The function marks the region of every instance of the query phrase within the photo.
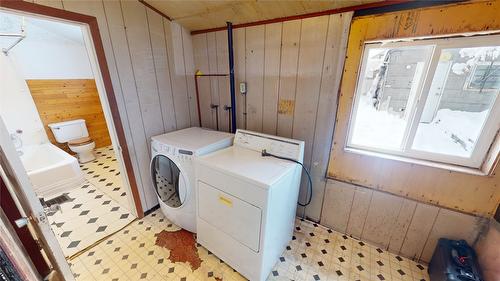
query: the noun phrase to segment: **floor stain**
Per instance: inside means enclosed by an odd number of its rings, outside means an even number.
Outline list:
[[[164,230],[159,233],[156,240],[155,244],[161,247],[166,248],[170,250],[170,254],[169,259],[173,262],[184,262],[189,263],[190,267],[194,271],[200,267],[202,261],[198,255],[198,251],[196,247],[196,241],[193,233],[187,231],[183,229],[182,230],[171,232]]]

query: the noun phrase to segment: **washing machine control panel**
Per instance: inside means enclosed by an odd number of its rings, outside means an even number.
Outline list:
[[[181,160],[190,160],[192,159],[194,155],[193,151],[180,149],[176,147],[169,145],[160,143],[156,141],[152,141],[152,149],[154,153],[159,153],[164,154],[170,156],[174,156]]]

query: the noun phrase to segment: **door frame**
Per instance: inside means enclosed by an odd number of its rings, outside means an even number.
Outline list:
[[[0,8],[17,12],[32,14],[36,16],[48,17],[57,20],[76,22],[87,26],[93,45],[96,59],[101,77],[94,77],[97,79],[102,79],[102,83],[104,87],[105,94],[110,111],[113,125],[115,131],[126,172],[137,216],[140,218],[144,217],[144,213],[135,177],[128,147],[121,119],[119,113],[111,78],[105,55],[104,49],[99,31],[98,23],[96,17],[73,12],[19,0],[0,0]]]
[[[16,203],[16,206],[11,206],[19,209],[23,216],[23,227],[28,227],[33,238],[37,240],[40,248],[44,250],[46,256],[53,268],[54,275],[64,280],[73,281],[74,277],[69,265],[62,251],[62,249],[49,223],[44,209],[40,201],[35,192],[16,150],[1,116],[0,117],[0,175],[3,179],[8,189]]]
[[[40,251],[37,242],[32,235],[28,227],[13,227],[16,226],[15,221],[23,218],[24,216],[18,208],[7,186],[7,184],[0,174],[0,205],[7,219],[25,251],[23,252],[29,253],[29,257],[32,262],[35,269],[42,276],[47,276],[51,271],[50,267]]]

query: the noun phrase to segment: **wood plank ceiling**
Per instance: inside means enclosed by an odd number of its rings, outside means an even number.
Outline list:
[[[382,0],[324,0],[298,1],[288,0],[260,1],[252,0],[222,1],[218,0],[210,1],[191,1],[173,0],[169,1],[155,0],[146,0],[146,2],[179,23],[186,28],[192,31],[226,26],[227,21],[237,24],[247,23],[271,19],[325,11],[327,10],[378,2]]]

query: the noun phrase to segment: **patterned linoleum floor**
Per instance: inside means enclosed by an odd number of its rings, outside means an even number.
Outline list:
[[[177,227],[171,223],[158,210],[142,219],[135,221],[124,229],[72,260],[70,264],[77,280],[176,280],[180,281],[203,280],[245,280],[244,278],[202,246],[197,246],[198,254],[202,261],[201,266],[193,272],[187,263],[174,263],[168,259],[170,254],[168,249],[155,245],[156,238],[161,230],[176,231]],[[325,280],[338,281],[342,280],[399,281],[429,281],[426,266],[387,252],[376,247],[307,221],[297,220],[293,239],[269,276],[267,280]]]
[[[119,165],[114,152],[112,146],[100,148],[95,150],[96,156],[96,160],[80,165],[87,180],[99,188],[103,192],[122,206],[126,208],[129,206],[128,198],[124,187],[123,187]]]
[[[81,167],[86,179],[84,183],[78,187],[66,193],[70,200],[60,204],[61,210],[47,213],[47,216],[58,241],[66,257],[70,257],[92,245],[102,239],[112,234],[121,229],[136,218],[129,211],[126,196],[120,196],[124,193],[119,175],[119,169],[112,150],[107,147],[97,150],[97,156],[96,160],[90,163],[82,164]]]

